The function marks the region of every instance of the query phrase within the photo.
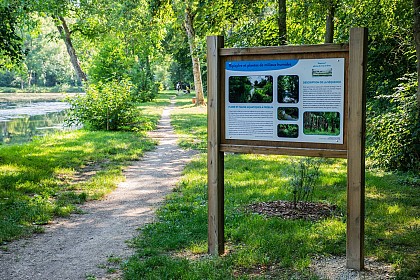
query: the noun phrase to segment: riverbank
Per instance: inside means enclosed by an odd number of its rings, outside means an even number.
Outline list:
[[[47,224],[55,217],[66,216],[77,211],[78,205],[86,200],[99,199],[113,190],[118,182],[122,180],[122,168],[126,166],[129,161],[136,160],[146,151],[152,149],[156,143],[145,137],[145,132],[133,133],[127,132],[86,131],[70,131],[51,134],[46,137],[37,138],[32,142],[16,145],[0,145],[0,252],[3,248],[4,243],[30,235],[35,232],[43,231],[42,225]],[[153,129],[158,121],[163,109],[169,102],[169,95],[160,94],[154,102],[143,103],[138,106],[144,120],[143,130]]]
[[[0,102],[43,102],[60,101],[64,101],[67,97],[71,97],[81,93],[62,93],[58,92],[56,93],[0,93]]]

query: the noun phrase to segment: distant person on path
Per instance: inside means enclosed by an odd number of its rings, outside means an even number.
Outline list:
[[[176,88],[178,92],[178,94],[181,88],[181,84],[179,81],[176,85]]]

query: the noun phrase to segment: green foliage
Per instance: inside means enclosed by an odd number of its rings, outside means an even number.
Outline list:
[[[95,130],[130,130],[139,129],[136,125],[138,121],[139,113],[136,108],[131,90],[133,85],[125,80],[120,81],[113,81],[105,83],[100,82],[97,84],[90,84],[87,89],[85,95],[81,95],[69,100],[71,106],[68,124],[74,124],[81,123],[86,127]]]
[[[293,175],[290,184],[290,188],[293,196],[294,208],[299,201],[312,201],[316,186],[318,182],[321,175],[320,168],[323,162],[323,158],[313,158],[305,157],[293,162],[292,164],[293,168]]]
[[[170,61],[171,61],[169,69],[171,84],[171,88],[175,88],[176,83],[180,81],[189,84],[193,84],[192,61],[189,55],[190,52],[187,38],[185,34],[184,30],[181,29],[179,25],[174,26],[170,26],[163,42],[163,46],[166,52],[170,54]]]
[[[118,81],[127,80],[131,81],[132,86],[131,91],[135,99],[141,102],[145,102],[153,100],[158,93],[158,85],[153,81],[153,77],[147,57],[140,60],[127,54],[125,43],[117,37],[107,36],[107,40],[103,42],[98,54],[95,55],[89,69],[89,78],[91,83],[107,83],[110,81]]]
[[[272,14],[261,16],[257,16],[257,20],[254,18],[250,19],[246,22],[243,23],[243,25],[235,26],[235,32],[229,32],[229,36],[227,36],[226,43],[229,46],[241,47],[264,46],[273,46],[278,45],[278,37],[277,16]]]
[[[160,84],[158,82],[154,82],[151,74],[151,70],[147,67],[141,68],[141,64],[134,64],[129,74],[130,78],[133,82],[133,95],[137,101],[144,102],[151,101],[155,99],[158,93]]]
[[[388,95],[380,95],[375,100],[371,101],[368,107],[367,138],[367,155],[373,161],[374,165],[390,170],[401,170],[405,171],[410,170],[417,172],[420,170],[420,112],[416,102],[416,98],[417,82],[414,74],[405,77],[392,94]]]
[[[127,69],[132,62],[130,60],[127,56],[124,50],[124,46],[122,42],[117,38],[113,36],[107,36],[106,39],[101,46],[98,53],[94,56],[92,61],[92,65],[89,69],[89,78],[92,83],[104,82],[114,80],[120,80],[127,77]]]
[[[411,38],[409,34],[405,33],[406,34],[393,34],[394,37],[388,38],[379,37],[369,43],[367,78],[367,94],[370,99],[380,95],[389,95],[400,82],[399,79],[408,73],[416,72],[415,49],[411,44]],[[405,38],[405,40],[401,40],[401,38]]]
[[[272,102],[273,98],[273,91],[272,89],[273,81],[271,76],[230,76],[229,79],[229,101],[233,103],[268,103]]]
[[[22,50],[23,38],[19,36],[17,31],[18,27],[18,16],[17,10],[19,10],[18,6],[0,4],[0,38],[2,38],[0,41],[0,69],[5,68],[10,68],[13,64],[18,62],[23,59],[24,53]]]
[[[246,76],[231,76],[233,77],[229,77],[229,102],[234,103],[245,103],[249,101],[252,88],[252,84],[248,77]]]

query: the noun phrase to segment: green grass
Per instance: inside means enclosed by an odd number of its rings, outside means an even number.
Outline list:
[[[0,87],[0,93],[54,93],[61,92],[70,93],[83,92],[83,87],[79,86],[61,85],[57,85],[59,86],[49,87],[35,86],[27,87],[23,89],[16,87]]]
[[[305,221],[290,221],[277,218],[268,218],[248,212],[245,206],[256,202],[293,199],[288,185],[293,173],[291,164],[292,158],[284,156],[247,155],[231,154],[225,156],[225,226],[226,254],[219,258],[207,256],[207,186],[206,155],[202,154],[199,158],[190,163],[185,170],[185,174],[176,189],[158,211],[158,222],[149,224],[133,242],[137,251],[127,264],[123,265],[126,279],[267,279],[319,279],[307,269],[313,257],[334,255],[345,256],[346,232],[346,160],[328,159],[321,169],[321,183],[316,189],[315,200],[336,204],[341,215],[315,222]],[[366,231],[365,252],[367,256],[392,264],[396,271],[397,279],[416,279],[420,273],[420,199],[418,194],[419,178],[412,174],[385,173],[377,170],[369,170],[366,176]],[[206,124],[203,108],[192,107],[183,96],[180,105],[174,113],[173,123],[189,147],[204,147],[202,142]]]
[[[203,151],[207,149],[207,107],[203,106],[196,106],[192,102],[193,92],[192,94],[180,95],[177,97],[176,108],[171,114],[171,123],[177,133],[179,138],[178,145],[183,148],[189,148]]]
[[[176,91],[164,91],[157,96],[153,101],[141,103],[138,104],[140,112],[142,116],[143,121],[141,125],[143,130],[151,130],[155,129],[158,122],[161,116],[163,109],[170,103],[169,98],[176,95],[175,94]]]
[[[114,189],[118,183],[123,180],[122,168],[133,160],[137,160],[145,151],[153,148],[155,143],[145,137],[144,132],[133,133],[125,132],[105,132],[78,130],[53,134],[22,145],[0,145],[0,244],[34,233],[43,231],[42,225],[47,224],[56,216],[67,216],[77,210],[77,205],[91,199],[100,199]],[[143,131],[155,127],[162,110],[169,102],[169,94],[162,94],[153,102],[139,104],[144,122]],[[85,176],[90,173],[94,175]]]

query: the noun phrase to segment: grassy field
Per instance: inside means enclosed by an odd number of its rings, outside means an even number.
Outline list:
[[[148,225],[133,242],[137,252],[124,267],[125,279],[319,279],[307,269],[313,258],[321,256],[345,256],[346,230],[346,161],[329,158],[321,167],[321,181],[315,191],[314,200],[336,205],[338,209],[336,216],[317,221],[291,220],[264,217],[248,210],[247,206],[253,203],[292,199],[290,183],[293,172],[291,157],[279,156],[230,154],[225,156],[225,226],[226,254],[218,259],[207,255],[207,196],[206,153],[187,166],[184,177],[158,212],[158,222]],[[391,264],[396,272],[396,279],[418,279],[420,275],[420,198],[418,194],[420,179],[413,174],[397,174],[368,169],[366,179],[366,237],[365,244],[366,256]],[[180,144],[185,147],[196,148],[205,152],[206,142],[206,108],[192,106],[190,96],[179,96],[177,100],[178,107],[173,113],[173,124],[181,137]]]
[[[193,94],[178,96],[176,109],[171,113],[171,123],[178,134],[179,140],[178,144],[184,148],[190,148],[205,151],[207,148],[207,107],[203,106],[198,107],[193,104],[192,101]]]
[[[321,181],[315,190],[314,200],[336,205],[338,209],[336,216],[314,222],[299,220],[294,221],[265,217],[251,212],[247,207],[252,203],[292,199],[290,184],[293,174],[292,157],[277,156],[229,154],[225,158],[225,222],[226,254],[218,259],[207,255],[206,112],[206,107],[195,107],[191,102],[192,95],[177,96],[177,106],[172,115],[172,123],[180,136],[180,146],[202,150],[202,155],[186,167],[185,174],[175,190],[158,211],[158,221],[143,228],[139,236],[132,241],[137,253],[123,265],[125,279],[268,279],[318,279],[307,269],[311,261],[316,256],[345,256],[346,208],[346,161],[328,159],[321,167]],[[56,216],[65,216],[77,211],[78,205],[89,199],[99,199],[114,189],[117,183],[123,179],[122,169],[131,160],[138,159],[145,150],[152,149],[155,144],[142,133],[91,132],[82,130],[51,135],[23,145],[0,146],[0,249],[7,250],[7,242],[43,230],[42,225],[47,223]],[[366,177],[366,256],[391,264],[396,271],[396,279],[415,279],[420,277],[420,199],[418,193],[420,179],[413,174],[398,174],[369,169]],[[165,92],[154,102],[139,105],[143,115],[145,130],[153,129],[172,92]]]
[[[117,132],[105,132],[78,130],[53,134],[22,145],[0,145],[0,245],[2,249],[7,249],[6,242],[44,230],[41,225],[46,224],[56,216],[65,216],[77,211],[77,205],[91,199],[100,199],[115,188],[118,182],[123,181],[122,169],[129,161],[138,159],[145,151],[153,148],[155,143],[146,137],[144,131],[139,133]],[[154,129],[163,109],[169,102],[169,96],[167,92],[159,96],[154,102],[145,103],[138,105],[143,117],[142,130]]]

